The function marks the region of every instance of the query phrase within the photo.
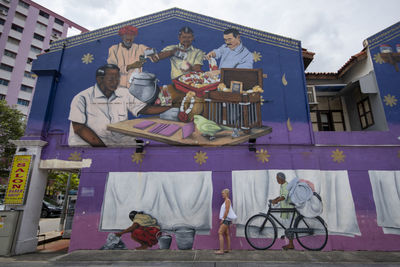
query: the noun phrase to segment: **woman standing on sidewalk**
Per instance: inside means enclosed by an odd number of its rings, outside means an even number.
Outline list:
[[[226,189],[222,190],[222,198],[224,199],[224,203],[221,205],[220,214],[219,219],[220,217],[220,226],[218,232],[220,249],[214,253],[219,255],[230,252],[231,248],[229,232],[229,227],[234,219],[238,218],[237,217],[231,205],[231,202],[229,198],[229,189]],[[227,250],[224,250],[224,237],[225,235],[227,246]]]

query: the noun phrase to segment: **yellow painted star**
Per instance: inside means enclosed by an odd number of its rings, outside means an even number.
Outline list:
[[[267,163],[269,161],[269,157],[272,155],[269,155],[267,150],[261,149],[262,150],[257,150],[256,153],[257,161],[261,161],[263,163]]]
[[[393,95],[387,94],[389,95],[384,96],[384,101],[386,105],[392,107],[397,104],[397,100],[395,96]]]
[[[261,61],[262,55],[258,52],[254,51],[253,54],[253,58],[254,62],[256,62]]]
[[[344,158],[347,156],[342,153],[344,152],[337,149],[334,151],[332,151],[332,155],[331,156],[333,159],[333,161],[339,163],[344,162]]]
[[[132,157],[132,162],[136,162],[136,164],[142,163],[145,155],[146,153],[146,151],[141,152],[143,153],[133,153],[131,157]]]
[[[380,53],[378,53],[374,55],[373,58],[376,63],[380,64],[384,63],[384,61],[381,56]]]
[[[82,63],[87,64],[92,63],[93,59],[94,61],[94,56],[92,54],[88,53],[84,55],[83,55],[82,59]]]
[[[82,160],[81,155],[81,153],[79,153],[76,151],[72,153],[71,153],[69,158],[68,159],[68,160],[73,161],[80,161]]]
[[[206,152],[198,151],[200,152],[196,152],[196,156],[195,154],[194,159],[197,161],[195,162],[201,165],[204,163],[206,163],[206,161],[208,158],[208,156],[206,156]]]

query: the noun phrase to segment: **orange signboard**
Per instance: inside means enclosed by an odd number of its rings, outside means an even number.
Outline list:
[[[14,205],[24,205],[24,199],[27,188],[30,167],[32,160],[32,155],[15,155],[14,157],[8,185],[4,201],[5,204]]]

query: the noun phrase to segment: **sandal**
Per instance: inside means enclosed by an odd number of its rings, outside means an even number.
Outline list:
[[[224,253],[224,251],[221,251],[219,250],[214,252],[216,253],[214,254],[219,255],[223,255]]]
[[[290,247],[289,245],[286,245],[281,248],[284,250],[294,250],[294,247]]]

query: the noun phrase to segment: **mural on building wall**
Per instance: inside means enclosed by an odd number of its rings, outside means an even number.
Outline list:
[[[131,25],[121,27],[118,32],[122,40],[108,49],[107,63],[96,70],[96,84],[76,94],[71,103],[69,116],[70,126],[68,142],[70,146],[133,146],[137,137],[178,145],[228,145],[242,143],[254,138],[271,133],[271,127],[263,126],[261,117],[262,69],[253,69],[253,54],[243,45],[238,29],[227,29],[222,33],[225,44],[207,53],[193,46],[194,32],[190,27],[184,26],[177,32],[179,43],[167,46],[157,53],[157,49],[135,43],[135,38],[138,34],[138,29]],[[158,84],[156,75],[145,70],[149,64],[155,64],[164,59],[169,59],[170,63],[170,70],[171,84]],[[206,64],[210,68],[203,72],[202,68]],[[129,113],[137,118],[128,119]],[[140,115],[152,115],[141,118]],[[84,61],[89,61],[87,55]]]
[[[383,31],[376,34],[367,39],[366,42],[370,50],[370,52],[382,101],[385,111],[386,118],[393,132],[395,128],[393,126],[400,124],[400,107],[398,101],[400,97],[398,90],[398,85],[400,81],[399,69],[400,59],[400,40],[399,36],[400,32],[400,23],[396,23]]]
[[[400,62],[400,44],[396,44],[395,51],[390,45],[386,44],[382,44],[381,46],[380,44],[380,52],[377,56],[376,60],[379,60],[386,63],[390,64],[395,68],[396,72],[399,72],[399,65],[398,65]]]
[[[160,230],[177,233],[209,234],[212,224],[212,198],[213,190],[211,176],[212,172],[148,172],[144,173],[134,172],[112,172],[108,175],[102,211],[100,231],[113,231],[108,236],[116,245],[120,241],[117,237],[121,236],[126,233],[131,233],[132,239],[140,244],[139,249],[146,249],[156,244],[161,235]],[[132,213],[129,209],[141,210],[145,214],[136,214],[132,222]],[[117,245],[111,248],[122,249]],[[187,246],[187,243],[177,245]]]
[[[71,241],[70,250],[144,247],[127,233],[117,236],[135,223],[128,216],[131,211],[141,211],[158,221],[153,226],[162,232],[184,229],[194,242],[194,249],[209,249],[217,247],[218,212],[222,201],[219,193],[222,188],[231,188],[232,203],[238,217],[231,231],[232,249],[251,249],[244,236],[243,228],[248,217],[266,209],[267,200],[276,198],[280,188],[275,179],[277,171],[284,171],[289,183],[296,177],[310,181],[321,196],[324,207],[322,217],[327,224],[330,235],[326,250],[395,250],[398,246],[396,211],[390,212],[398,206],[394,200],[396,179],[391,179],[393,171],[386,173],[381,170],[396,170],[400,156],[398,148],[390,148],[388,144],[398,144],[399,103],[398,86],[400,76],[393,65],[385,63],[380,56],[380,44],[388,44],[393,48],[398,41],[399,24],[390,34],[383,32],[369,40],[380,96],[384,102],[385,114],[389,124],[389,132],[353,132],[345,133],[323,132],[323,136],[316,139],[309,124],[301,44],[297,41],[175,8],[77,36],[53,42],[49,52],[39,56],[32,66],[39,77],[27,130],[27,137],[39,137],[48,142],[42,153],[42,162],[55,161],[69,162],[90,160],[91,164],[83,169]],[[250,50],[254,60],[250,69],[245,66],[249,57],[244,57],[242,66],[223,65],[223,55],[219,56],[224,31],[231,28],[239,29],[243,51]],[[150,140],[151,149],[138,154],[130,147],[137,138]],[[247,146],[207,147],[244,143],[254,136],[258,141]],[[358,148],[359,141],[379,146]],[[153,228],[152,241],[144,246],[155,249]],[[175,145],[190,145],[183,147],[164,146],[158,142]],[[280,249],[284,241],[278,240],[274,249]],[[94,149],[89,145],[110,147],[106,149]],[[368,183],[368,168],[378,170],[370,174]],[[177,248],[173,237],[171,248]],[[274,131],[267,134],[269,125]],[[67,147],[68,134],[71,147]],[[191,145],[204,145],[200,149]],[[197,61],[199,54],[203,60]],[[107,64],[117,65],[102,67]]]
[[[118,237],[126,233],[132,233],[132,238],[140,244],[140,249],[150,247],[156,243],[155,236],[160,229],[170,233],[174,233],[181,228],[191,229],[198,235],[209,235],[213,227],[212,218],[213,209],[211,204],[213,200],[212,172],[112,172],[108,175],[101,217],[100,231],[113,232],[108,235],[114,238],[113,233]],[[232,203],[237,215],[234,237],[245,237],[244,228],[248,219],[259,212],[266,212],[268,199],[275,199],[282,191],[276,179],[278,172],[284,173],[288,190],[287,195],[295,199],[310,197],[306,194],[294,194],[293,181],[304,181],[310,186],[308,190],[318,193],[321,197],[323,209],[320,207],[300,210],[312,217],[319,215],[325,220],[330,235],[337,235],[350,237],[361,236],[357,220],[353,198],[347,171],[293,170],[243,170],[232,172]],[[133,227],[131,220],[127,215],[131,209],[141,210],[146,214],[151,214],[152,228],[147,237],[153,241],[145,244],[133,236],[134,231],[139,226]],[[287,226],[290,222],[287,216],[281,216],[280,221]],[[116,245],[116,249],[122,248]]]

